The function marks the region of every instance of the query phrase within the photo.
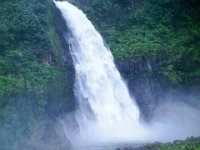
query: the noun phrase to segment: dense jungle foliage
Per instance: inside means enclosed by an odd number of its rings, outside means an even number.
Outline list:
[[[152,64],[157,64],[157,68],[151,68],[154,72],[163,74],[170,79],[171,85],[184,84],[192,85],[191,80],[195,78],[195,79],[200,77],[200,11],[200,2],[196,0],[122,0],[79,0],[78,4],[87,14],[90,19],[96,26],[98,30],[100,30],[106,40],[112,51],[116,60],[123,60],[144,61],[149,59]],[[199,86],[200,82],[195,80],[195,84]]]
[[[39,122],[43,122],[46,120],[52,120],[56,117],[72,108],[72,96],[72,87],[69,79],[70,73],[68,67],[63,63],[60,48],[60,41],[54,27],[54,23],[55,17],[53,13],[53,2],[50,0],[29,0],[31,1],[23,0],[1,0],[0,11],[0,146],[0,150],[19,149],[15,147],[26,138],[28,139],[35,132],[34,129]]]

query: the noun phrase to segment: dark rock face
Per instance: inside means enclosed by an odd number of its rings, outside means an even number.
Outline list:
[[[156,106],[160,103],[162,95],[163,95],[164,86],[165,86],[167,81],[164,76],[156,72],[159,68],[159,66],[156,62],[156,58],[143,58],[142,60],[138,61],[130,60],[116,61],[116,64],[118,68],[125,80],[127,80],[127,84],[131,94],[136,100],[141,112],[141,116],[145,121],[149,121],[151,119],[153,111],[155,110]]]
[[[67,35],[70,31],[67,28],[65,20],[64,20],[60,11],[60,10],[57,9],[55,5],[54,6],[52,9],[53,9],[54,17],[54,26],[57,34],[58,34],[61,45],[61,55],[64,57],[62,57],[65,64],[72,68],[73,68],[73,63],[71,55],[70,56],[69,43],[66,41]]]
[[[157,105],[158,105],[160,101],[160,97],[162,96],[163,91],[157,78],[152,75],[143,74],[143,75],[132,78],[129,79],[128,86],[131,93],[135,98],[137,102],[140,109],[142,118],[146,120],[147,121],[152,118],[151,114],[155,109]]]
[[[63,82],[66,82],[66,91],[64,95],[66,95],[68,96],[64,98],[71,100],[67,102],[61,99],[60,101],[65,102],[65,104],[61,103],[58,103],[61,105],[56,108],[57,116],[63,115],[67,114],[66,113],[66,107],[71,108],[67,110],[69,112],[70,112],[74,111],[76,106],[76,100],[73,89],[74,88],[75,74],[75,70],[73,65],[73,61],[72,57],[70,53],[70,46],[68,42],[67,41],[68,35],[70,32],[67,27],[66,24],[65,20],[63,18],[61,13],[59,9],[57,9],[55,5],[54,3],[52,8],[53,16],[53,23],[60,42],[60,50],[59,50],[63,64],[66,70],[65,71],[66,76]],[[69,106],[66,106],[67,105]]]
[[[158,68],[156,63],[155,61],[151,59],[143,58],[143,59],[138,61],[134,60],[116,60],[115,62],[118,68],[121,72],[129,73],[134,72],[143,72],[156,70]]]

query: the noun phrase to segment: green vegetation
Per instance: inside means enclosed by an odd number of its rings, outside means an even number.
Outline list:
[[[200,148],[200,140],[199,136],[198,138],[190,137],[192,138],[187,138],[186,140],[182,141],[175,141],[172,143],[157,143],[145,145],[146,146],[136,149],[139,150],[199,150]]]
[[[28,91],[31,88],[36,89],[42,88],[47,85],[48,80],[56,77],[55,66],[51,65],[50,59],[51,55],[55,55],[52,51],[52,44],[49,37],[49,34],[52,34],[49,28],[48,8],[38,1],[28,2],[22,0],[20,1],[15,1],[3,2],[0,7],[1,19],[1,24],[0,28],[1,36],[1,42],[0,46],[1,50],[0,61],[1,66],[0,87],[0,91],[1,95],[10,91],[17,90],[21,90],[25,87]],[[46,11],[46,16],[43,15]],[[44,70],[40,69],[44,67]]]
[[[72,89],[69,69],[62,61],[60,49],[61,49],[59,38],[55,30],[54,25],[53,2],[50,0],[33,0],[29,1],[25,0],[11,0],[7,1],[3,0],[0,6],[0,83],[0,145],[2,150],[16,149],[23,141],[25,137],[29,138],[36,125],[45,120],[50,120],[72,108]]]
[[[196,0],[187,1],[189,0],[97,0],[89,1],[87,0],[83,1],[79,0],[78,5],[86,12],[88,16],[96,26],[98,30],[102,32],[112,51],[116,60],[129,60],[140,61],[143,57],[148,58],[157,64],[162,64],[157,67],[159,68],[154,68],[158,74],[160,73],[166,75],[171,81],[172,85],[183,84],[189,83],[191,78],[199,77],[200,67],[200,8],[200,2]],[[200,85],[200,83],[196,84]]]

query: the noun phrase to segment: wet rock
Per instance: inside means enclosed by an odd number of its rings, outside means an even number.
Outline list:
[[[130,92],[135,98],[138,105],[140,109],[142,118],[146,121],[150,121],[152,117],[152,113],[160,102],[161,98],[163,94],[163,86],[165,86],[166,82],[166,77],[161,74],[160,75],[157,71],[160,67],[157,63],[156,58],[141,57],[144,58],[137,61],[135,60],[116,60],[116,64],[118,68],[127,82],[128,87]]]

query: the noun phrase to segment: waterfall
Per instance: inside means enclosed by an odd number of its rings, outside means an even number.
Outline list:
[[[151,124],[141,124],[139,121],[139,110],[134,99],[130,97],[127,87],[122,78],[114,63],[112,54],[109,49],[105,45],[101,36],[83,12],[71,4],[65,1],[58,1],[54,3],[60,11],[66,23],[66,25],[70,32],[66,37],[67,42],[70,44],[70,52],[73,59],[76,76],[74,90],[78,103],[78,108],[75,114],[75,118],[78,123],[78,133],[64,122],[63,123],[65,135],[72,139],[75,145],[80,143],[87,144],[103,142],[111,142],[144,141],[160,140],[161,141],[168,141],[176,139],[182,139],[188,136],[200,134],[199,128],[200,120],[198,116],[199,111],[188,106],[177,104],[166,104],[160,107],[155,114],[154,119]]]
[[[71,33],[68,41],[70,44],[70,51],[73,58],[76,74],[75,89],[76,96],[78,100],[79,108],[76,114],[76,118],[79,124],[80,130],[80,134],[85,137],[86,135],[94,137],[94,135],[100,136],[105,139],[108,138],[120,138],[123,136],[132,136],[130,131],[137,129],[138,124],[139,120],[139,110],[135,103],[134,99],[130,97],[128,90],[115,65],[113,59],[113,57],[110,51],[105,45],[103,40],[100,34],[95,29],[91,22],[87,18],[85,14],[80,10],[68,2],[64,1],[65,2],[55,2],[57,7],[59,8],[66,22],[66,24]]]
[[[76,96],[78,100],[78,109],[76,113],[76,118],[78,122],[80,130],[80,133],[83,137],[90,136],[93,138],[98,137],[102,137],[103,140],[115,138],[116,139],[120,139],[123,137],[130,137],[135,134],[139,134],[137,129],[139,125],[139,110],[136,104],[134,99],[130,97],[128,89],[114,63],[113,57],[110,50],[105,45],[103,40],[101,36],[83,12],[68,2],[64,1],[63,2],[57,1],[55,3],[59,10],[60,10],[68,28],[70,31],[70,37],[67,42],[70,43],[70,52],[73,58],[74,65],[76,73],[75,88],[74,88]]]

